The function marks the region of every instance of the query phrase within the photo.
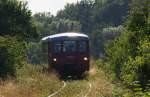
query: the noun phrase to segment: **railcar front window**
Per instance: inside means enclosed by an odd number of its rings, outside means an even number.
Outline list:
[[[60,53],[61,51],[61,42],[55,42],[54,45],[53,52],[56,53]]]
[[[63,44],[63,52],[75,52],[76,50],[76,41],[64,41]]]
[[[87,46],[85,41],[80,41],[79,44],[79,52],[86,52],[87,50]]]

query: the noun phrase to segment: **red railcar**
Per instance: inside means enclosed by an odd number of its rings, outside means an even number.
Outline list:
[[[89,63],[90,59],[89,52],[89,38],[86,34],[68,32],[66,33],[57,34],[49,36],[43,38],[42,41],[46,41],[47,44],[48,42],[48,58],[49,66],[56,70],[59,74],[68,75],[75,75],[80,76],[85,73],[85,72],[89,70],[90,65]]]

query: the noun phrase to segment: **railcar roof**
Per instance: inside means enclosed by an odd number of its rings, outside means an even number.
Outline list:
[[[65,37],[82,37],[87,38],[89,37],[85,34],[72,32],[66,32],[68,33],[63,33],[52,35],[42,38],[42,41],[46,41],[46,40],[58,38]]]

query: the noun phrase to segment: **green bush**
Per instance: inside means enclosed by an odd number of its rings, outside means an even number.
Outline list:
[[[23,58],[25,58],[21,55],[23,55],[23,43],[22,43],[15,39],[17,38],[13,37],[8,37],[10,36],[2,37],[0,35],[0,77],[4,78],[5,77],[11,76],[15,76],[16,70],[18,68],[23,64]]]
[[[42,45],[40,43],[34,42],[30,42],[26,44],[26,51],[29,64],[30,63],[34,64],[38,64],[47,63],[47,59],[49,58],[43,56],[44,54],[42,51]]]
[[[150,87],[149,83],[150,77],[150,52],[150,38],[149,34],[150,30],[149,25],[150,27],[149,19],[150,19],[148,11],[148,7],[144,5],[148,4],[147,0],[132,0],[132,4],[131,2],[128,18],[127,21],[124,26],[125,27],[125,31],[120,34],[122,35],[113,41],[108,45],[107,45],[105,50],[106,52],[107,62],[112,65],[111,66],[112,69],[115,73],[117,78],[118,78],[126,84],[133,92],[133,93],[126,94],[126,96],[124,97],[148,97],[149,95]]]

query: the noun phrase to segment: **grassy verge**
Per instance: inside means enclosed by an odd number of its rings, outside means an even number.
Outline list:
[[[49,93],[52,93],[57,90],[61,87],[61,83],[56,77],[52,75],[48,75],[45,71],[45,73],[43,73],[43,66],[35,65],[37,66],[29,65],[25,65],[22,69],[18,70],[17,74],[17,78],[15,79],[10,79],[4,82],[1,82],[0,87],[0,95],[3,97],[47,97]]]
[[[127,90],[120,84],[116,82],[113,82],[111,76],[113,75],[106,74],[103,70],[97,69],[97,66],[95,65],[93,66],[92,66],[89,73],[89,77],[85,78],[87,79],[81,80],[76,80],[67,82],[67,86],[57,95],[54,97],[86,97],[84,96],[88,93],[87,97],[123,97],[123,94],[128,91],[129,90]],[[88,94],[89,88],[89,83],[93,84],[92,85],[91,91]]]
[[[46,70],[43,69],[47,68],[43,65],[44,66],[34,65],[25,65],[24,67],[18,70],[16,79],[10,79],[6,81],[0,82],[0,97],[2,96],[3,97],[48,97],[48,96],[61,88],[63,83],[54,75],[51,75],[44,71]],[[70,80],[66,81],[67,84],[65,88],[58,94],[54,97],[83,97],[88,93],[88,97],[121,97],[124,91],[121,85],[112,82],[112,80],[111,75],[104,73],[103,70],[97,69],[97,65],[93,65],[90,70],[89,75],[90,76],[85,79],[81,80]],[[91,83],[92,87],[90,92],[89,93],[87,92],[89,91],[89,83]]]

